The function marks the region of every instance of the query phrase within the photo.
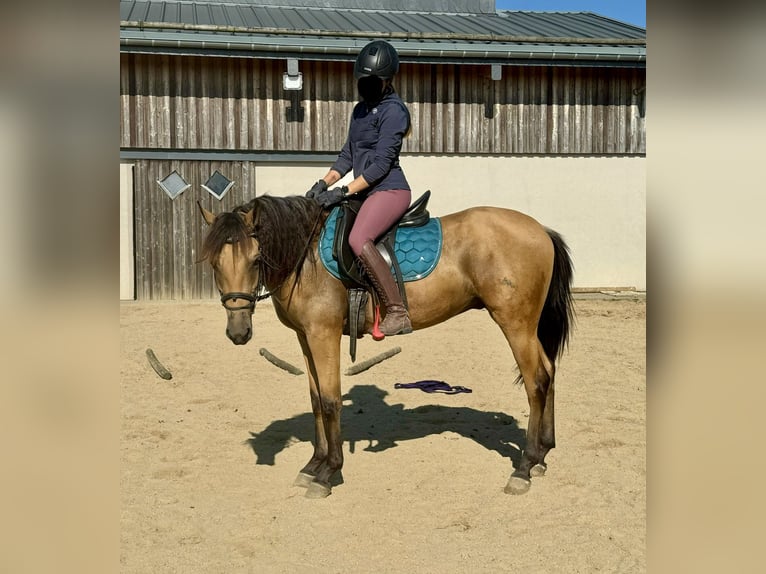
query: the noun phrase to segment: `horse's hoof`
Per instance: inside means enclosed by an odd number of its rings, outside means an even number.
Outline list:
[[[314,499],[318,499],[325,498],[331,494],[331,487],[322,484],[314,481],[310,483],[305,494],[306,498]]]
[[[531,480],[516,476],[511,476],[503,491],[507,494],[512,494],[517,495],[526,493],[530,489],[531,483]]]
[[[544,463],[540,463],[534,465],[530,470],[530,476],[535,477],[544,476],[548,466]]]
[[[304,488],[308,488],[313,481],[315,477],[306,473],[299,472],[296,478],[293,483],[293,486]]]

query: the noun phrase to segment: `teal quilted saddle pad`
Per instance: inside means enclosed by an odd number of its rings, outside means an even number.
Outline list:
[[[395,240],[395,253],[405,282],[415,281],[423,278],[430,274],[438,263],[442,248],[442,232],[440,218],[431,218],[426,225],[418,227],[407,227],[397,229]],[[341,279],[338,269],[337,261],[333,258],[333,242],[335,234],[336,223],[340,210],[337,206],[330,213],[320,236],[319,251],[321,260],[326,269],[336,278]]]

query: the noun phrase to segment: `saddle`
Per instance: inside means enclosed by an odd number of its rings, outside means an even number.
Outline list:
[[[349,306],[348,322],[344,327],[344,333],[350,336],[350,355],[353,363],[356,355],[356,339],[364,337],[364,325],[365,311],[369,293],[375,292],[366,275],[360,267],[356,256],[349,245],[348,238],[364,199],[350,196],[340,204],[335,226],[332,248],[333,259],[337,262],[337,273],[347,285]],[[396,253],[396,233],[401,228],[412,228],[425,226],[431,219],[426,207],[431,193],[429,189],[413,203],[399,220],[377,240],[376,247],[392,270],[404,304],[408,308],[403,275]]]

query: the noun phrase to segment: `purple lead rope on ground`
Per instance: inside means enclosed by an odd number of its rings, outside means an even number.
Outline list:
[[[452,386],[443,381],[429,380],[424,380],[411,383],[395,383],[395,388],[399,389],[416,388],[428,393],[442,393],[447,394],[472,393],[472,389],[461,386]]]

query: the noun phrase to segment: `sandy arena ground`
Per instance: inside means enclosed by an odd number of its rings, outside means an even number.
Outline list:
[[[519,497],[502,491],[523,444],[529,409],[523,387],[512,384],[516,365],[501,332],[484,311],[472,311],[430,329],[377,342],[368,337],[359,341],[357,363],[399,345],[402,352],[360,374],[343,377],[344,481],[324,500],[308,500],[291,482],[312,453],[313,428],[306,377],[292,375],[272,365],[259,354],[260,347],[304,370],[295,334],[279,323],[269,302],[259,304],[254,317],[255,336],[246,346],[236,347],[224,336],[225,314],[217,302],[121,303],[121,573],[327,573],[640,572],[646,571],[646,469],[645,298],[576,299],[577,324],[557,374],[556,415],[557,447],[547,456],[548,474],[533,480],[531,491]],[[472,388],[472,394],[428,394],[416,389],[394,389],[394,383],[433,379]],[[173,374],[172,380],[160,379],[146,360],[149,347]],[[344,337],[341,372],[352,365]]]

